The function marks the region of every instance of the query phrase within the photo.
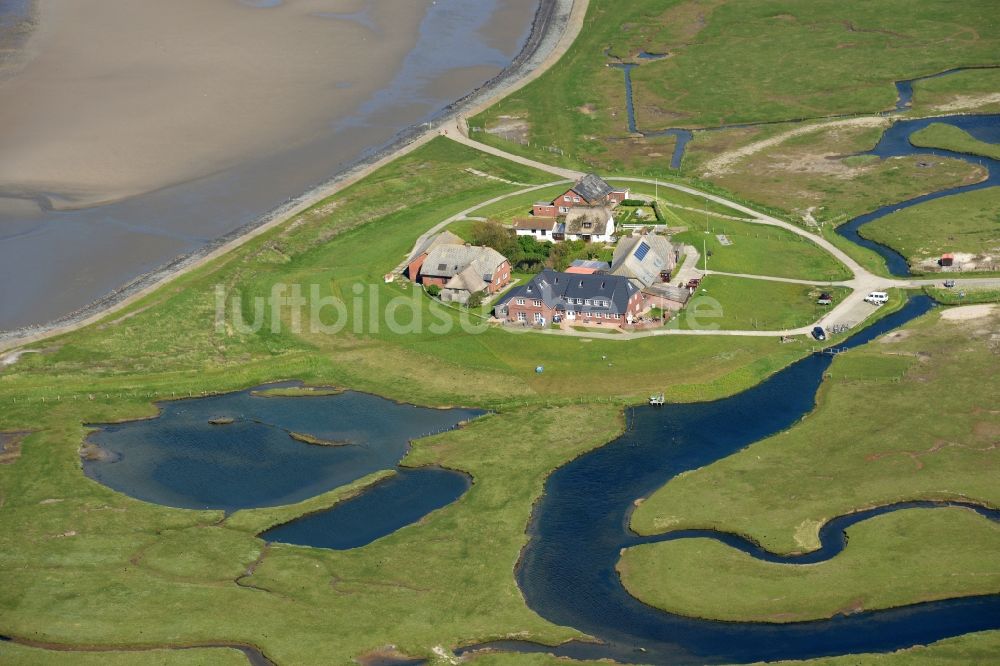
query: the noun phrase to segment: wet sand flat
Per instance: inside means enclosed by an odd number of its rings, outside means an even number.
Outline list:
[[[82,207],[119,199],[212,173],[245,159],[310,139],[333,118],[344,116],[392,78],[406,54],[413,48],[428,1],[302,0],[259,9],[233,0],[72,0],[41,0],[38,5],[37,32],[28,43],[27,61],[17,75],[0,84],[0,192],[45,197],[53,208]]]
[[[335,0],[289,0],[274,7],[249,8],[237,0],[180,0],[170,3],[115,0],[41,0],[35,31],[13,77],[0,81],[0,208],[0,331],[50,322],[108,296],[129,282],[239,233],[378,150],[404,128],[418,125],[504,68],[525,42],[539,0]],[[102,43],[105,61],[69,66],[75,51]],[[156,37],[151,21],[171,26],[170,35],[192,29],[201,37],[186,36],[177,44]],[[230,67],[230,74],[199,72],[199,57]],[[125,33],[141,23],[145,41]],[[172,15],[169,7],[183,7],[191,15]],[[56,36],[79,30],[64,45]],[[153,56],[157,48],[170,56]],[[77,105],[67,91],[83,100]]]

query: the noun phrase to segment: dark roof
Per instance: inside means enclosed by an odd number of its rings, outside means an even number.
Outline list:
[[[557,222],[556,218],[550,217],[531,217],[529,218],[519,218],[513,221],[513,228],[516,230],[520,229],[525,230],[536,230],[540,229],[553,230]]]
[[[558,272],[551,269],[545,269],[527,284],[513,289],[505,296],[499,306],[505,305],[513,298],[523,298],[540,299],[547,307],[565,310],[596,312],[626,313],[629,301],[638,290],[626,277],[602,274],[574,274]],[[607,306],[594,305],[595,301],[608,302]],[[577,299],[585,302],[576,304]],[[588,306],[586,300],[592,302]]]
[[[589,202],[602,201],[615,190],[605,181],[595,174],[588,174],[582,178],[573,186],[572,190]]]

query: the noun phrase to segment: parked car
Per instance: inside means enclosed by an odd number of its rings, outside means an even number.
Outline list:
[[[815,326],[812,331],[812,336],[817,340],[822,341],[826,339],[826,334],[824,330],[821,326]]]
[[[956,284],[954,279],[950,279],[943,282],[945,288],[954,288]]]
[[[879,291],[875,291],[870,293],[866,296],[864,300],[869,303],[876,305],[880,305],[884,304],[888,302],[889,298],[888,294],[885,292]]]
[[[832,304],[832,296],[828,293],[824,292],[820,294],[820,295],[817,301],[817,305],[828,305]]]

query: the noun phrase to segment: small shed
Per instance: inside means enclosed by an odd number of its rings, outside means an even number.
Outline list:
[[[953,266],[954,262],[954,255],[951,253],[944,253],[941,257],[938,264],[942,267],[949,267]]]

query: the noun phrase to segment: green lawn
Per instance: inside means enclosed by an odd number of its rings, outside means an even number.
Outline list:
[[[827,618],[843,613],[873,610],[939,599],[1000,592],[1000,571],[993,556],[1000,548],[1000,526],[965,508],[928,510],[903,510],[864,521],[847,530],[849,544],[841,554],[823,563],[804,565],[767,563],[712,539],[698,538],[643,545],[626,550],[617,567],[629,592],[644,602],[673,613],[728,621],[795,622]],[[701,575],[711,570],[712,577]]]
[[[478,221],[470,219],[460,219],[448,225],[447,230],[457,235],[467,242],[472,241],[472,230]]]
[[[509,223],[514,218],[530,216],[533,203],[540,201],[551,201],[563,193],[570,187],[571,183],[567,181],[566,183],[529,192],[525,194],[514,196],[499,202],[480,208],[471,214],[477,217],[483,217]],[[555,180],[554,176],[549,180]]]
[[[780,330],[802,327],[817,321],[831,306],[820,306],[815,303],[822,290],[834,296],[834,306],[850,293],[846,287],[821,287],[718,275],[708,275],[703,280],[699,289],[677,319],[681,327],[690,329],[717,326],[721,330],[747,329]],[[710,312],[717,309],[721,316],[711,316]]]
[[[1000,145],[988,143],[977,139],[962,129],[943,123],[933,123],[909,136],[911,144],[918,147],[937,148],[956,152],[989,157],[993,159],[1000,159]]]
[[[891,247],[904,256],[915,273],[933,272],[939,270],[936,262],[944,252],[968,254],[981,270],[1000,270],[1000,187],[991,187],[933,200],[897,211],[861,227],[859,233],[866,238]]]
[[[785,553],[816,549],[818,529],[827,519],[865,507],[918,498],[960,499],[1000,506],[1000,487],[995,483],[1000,467],[996,445],[1000,422],[992,397],[1000,392],[1000,378],[994,367],[991,335],[1000,321],[998,314],[965,322],[942,320],[939,309],[885,337],[835,359],[820,391],[817,409],[792,429],[757,443],[732,456],[675,479],[652,495],[633,515],[632,526],[643,534],[698,526],[745,534],[772,551]],[[921,567],[937,561],[912,562],[913,576],[922,577]],[[904,361],[910,365],[900,381]],[[983,534],[968,535],[971,542]]]
[[[715,271],[821,281],[838,281],[851,279],[850,271],[827,251],[803,237],[779,227],[700,216],[694,212],[665,209],[664,214],[669,224],[686,226],[688,231],[673,236],[674,242],[693,245],[701,255],[697,268],[705,270],[706,252],[710,253],[707,267]],[[719,235],[726,236],[732,244],[722,245]]]
[[[694,208],[700,211],[705,211],[743,218],[748,218],[747,214],[711,200],[668,187],[664,185],[657,186],[653,184],[640,183],[611,179],[607,182],[613,185],[627,187],[634,193],[657,197],[659,201],[680,206]]]

